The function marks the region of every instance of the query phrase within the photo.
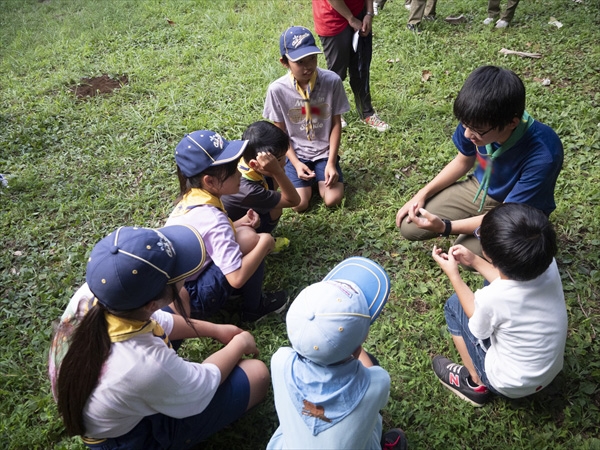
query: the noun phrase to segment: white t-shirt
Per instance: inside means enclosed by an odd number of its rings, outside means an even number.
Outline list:
[[[108,438],[121,436],[134,428],[144,417],[160,413],[176,418],[183,418],[201,413],[211,401],[220,383],[221,373],[216,365],[195,363],[184,360],[160,338],[150,333],[145,333],[122,342],[112,343],[110,354],[104,364],[98,385],[91,394],[83,411],[86,436],[94,438]],[[85,283],[72,298],[61,320],[64,320],[74,312],[84,310],[79,307],[80,302],[88,302],[93,295]],[[152,316],[163,328],[167,336],[173,330],[173,315],[159,310],[155,312]],[[55,360],[51,351],[51,361]]]
[[[485,358],[485,372],[492,386],[501,393],[511,398],[519,398],[535,393],[548,385],[562,369],[567,331],[567,314],[559,271],[555,259],[547,270],[537,278],[526,282],[509,280],[497,279],[485,287],[475,292],[475,310],[469,321],[469,329],[477,339],[491,338],[491,345]]]

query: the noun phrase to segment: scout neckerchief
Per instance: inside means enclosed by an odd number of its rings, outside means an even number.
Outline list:
[[[314,133],[312,119],[312,113],[310,103],[310,95],[314,88],[316,83],[317,75],[317,70],[315,70],[312,75],[307,86],[306,92],[297,82],[292,73],[290,71],[290,76],[292,80],[294,87],[304,100],[304,104],[302,108],[302,113],[305,117],[305,126],[308,140],[312,140],[314,137]]]
[[[246,179],[256,182],[260,183],[264,188],[264,189],[269,190],[269,187],[264,175],[257,172],[253,169],[246,163],[245,159],[242,158],[238,164],[238,170],[242,175]]]
[[[197,188],[193,188],[184,195],[182,199],[177,205],[172,213],[171,212],[170,218],[181,216],[195,208],[202,205],[211,205],[221,210],[227,217],[235,234],[235,227],[231,219],[228,217],[221,199],[215,195],[203,189]]]
[[[488,158],[485,168],[484,174],[478,190],[473,200],[474,204],[482,191],[483,193],[478,212],[482,212],[487,194],[492,171],[493,162],[506,151],[513,147],[516,142],[518,142],[533,123],[534,119],[525,111],[519,124],[512,133],[508,139],[498,148],[494,151],[490,143],[486,145],[486,151]]]

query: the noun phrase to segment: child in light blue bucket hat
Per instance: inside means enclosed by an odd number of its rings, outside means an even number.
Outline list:
[[[390,277],[378,263],[364,257],[350,257],[334,267],[322,281],[306,287],[290,306],[286,319],[287,329],[291,347],[282,347],[272,357],[271,368],[276,408],[280,423],[266,449],[343,449],[350,448],[373,449],[406,449],[406,439],[401,429],[387,431],[382,440],[382,418],[379,412],[387,403],[390,390],[390,376],[384,369],[374,363],[374,359],[361,348],[366,339],[370,326],[379,315],[388,299],[390,291]]]

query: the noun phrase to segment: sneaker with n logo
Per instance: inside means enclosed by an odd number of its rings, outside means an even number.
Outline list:
[[[449,359],[442,356],[435,356],[433,360],[433,369],[440,382],[448,389],[464,400],[468,401],[475,406],[481,407],[491,399],[492,393],[483,385],[477,385],[469,381],[469,372],[464,366],[454,363]]]

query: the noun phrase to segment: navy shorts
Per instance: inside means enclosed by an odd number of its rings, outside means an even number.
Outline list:
[[[145,417],[128,433],[120,437],[107,439],[98,444],[85,444],[88,448],[96,450],[121,450],[142,449],[146,450],[171,449],[186,449],[193,448],[209,437],[241,417],[246,411],[250,395],[250,386],[246,373],[237,365],[226,380],[219,387],[207,408],[199,414],[180,419],[173,418],[162,414],[157,414]]]
[[[196,280],[185,282],[185,287],[189,295],[192,317],[199,319],[205,319],[222,308],[232,294],[233,290],[222,271],[213,263],[211,262],[200,275]]]
[[[285,172],[295,188],[311,187],[314,184],[320,181],[325,181],[325,177],[324,173],[328,160],[327,158],[312,161],[299,158],[300,162],[301,162],[310,168],[309,169],[315,172],[316,177],[309,180],[303,180],[299,178],[296,170],[292,163],[288,160],[285,166]],[[338,181],[342,183],[344,182],[341,168],[339,162],[340,160],[339,155],[336,162],[336,167],[339,177]]]

